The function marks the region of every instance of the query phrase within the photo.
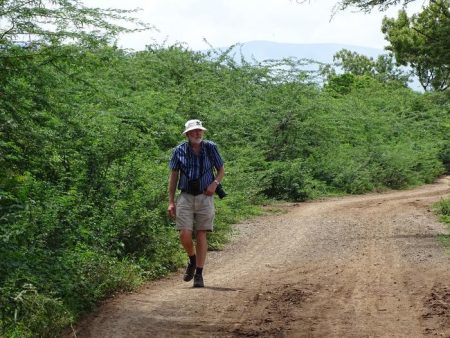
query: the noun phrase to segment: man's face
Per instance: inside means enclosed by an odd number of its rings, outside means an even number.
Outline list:
[[[200,144],[203,138],[203,135],[204,131],[200,129],[195,129],[186,133],[187,136],[190,142],[194,144]]]

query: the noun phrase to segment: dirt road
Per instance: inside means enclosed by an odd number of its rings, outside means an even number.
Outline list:
[[[204,273],[206,288],[193,290],[190,283],[182,282],[182,271],[165,279],[147,284],[139,292],[119,296],[106,302],[93,314],[76,326],[76,337],[361,337],[420,337],[427,336],[450,337],[450,256],[436,240],[439,233],[448,236],[448,232],[431,211],[431,204],[450,194],[448,176],[433,184],[411,190],[331,199],[288,206],[286,213],[262,217],[234,226],[237,233],[232,242],[222,252],[210,252]]]

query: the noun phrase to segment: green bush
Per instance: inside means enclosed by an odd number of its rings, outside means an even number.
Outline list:
[[[446,223],[449,231],[450,231],[450,199],[445,199],[447,200],[442,200],[439,202],[435,204],[435,209],[441,220]],[[450,235],[440,235],[439,238],[440,242],[447,248],[450,249]]]
[[[62,329],[73,322],[73,318],[60,299],[40,294],[34,286],[30,284],[25,284],[20,292],[13,297],[14,309],[14,325],[11,324],[6,327],[5,334],[10,337],[57,337]]]
[[[446,199],[448,200],[443,200],[438,203],[437,208],[438,206],[438,211],[443,217],[445,222],[450,224],[450,199]]]
[[[325,183],[322,182],[313,178],[309,170],[301,160],[295,160],[297,161],[285,162],[272,162],[271,167],[268,171],[264,181],[265,190],[263,192],[268,196],[273,198],[300,201],[304,201],[308,199],[313,199],[326,194],[328,189]]]
[[[100,47],[66,46],[45,50],[55,57],[44,63],[44,55],[0,58],[2,97],[0,107],[0,336],[47,336],[46,327],[59,328],[72,322],[102,299],[113,293],[132,289],[146,280],[157,278],[177,269],[186,259],[172,221],[166,217],[168,164],[172,148],[185,139],[181,134],[183,123],[190,118],[203,118],[208,129],[206,138],[216,142],[225,160],[226,175],[223,184],[227,197],[217,201],[215,232],[209,235],[210,249],[220,249],[230,237],[231,225],[241,219],[261,213],[260,205],[274,199],[303,201],[332,194],[359,193],[388,188],[401,188],[433,181],[448,168],[450,126],[447,94],[421,94],[368,77],[346,74],[336,77],[323,89],[291,60],[263,64],[237,63],[226,53],[215,57],[190,51],[180,46],[151,46],[145,51],[133,53],[106,46]],[[23,302],[14,299],[30,284],[34,286],[22,294]]]

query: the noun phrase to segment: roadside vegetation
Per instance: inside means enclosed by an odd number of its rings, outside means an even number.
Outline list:
[[[438,203],[435,204],[435,210],[438,215],[440,215],[440,218],[447,226],[450,234],[450,199],[446,199],[448,200],[443,200]],[[450,235],[442,235],[438,237],[440,241],[450,252]]]
[[[36,42],[22,46],[14,42],[21,35],[12,29],[0,35],[0,249],[0,336],[17,337],[54,336],[101,300],[116,292],[131,290],[144,282],[176,270],[185,261],[172,222],[166,218],[168,163],[172,148],[184,139],[181,134],[183,123],[190,118],[201,118],[208,129],[206,137],[217,143],[226,163],[224,187],[229,196],[217,202],[216,232],[210,237],[211,249],[220,249],[229,238],[232,223],[262,212],[259,206],[271,200],[301,201],[337,194],[356,194],[387,189],[400,189],[430,182],[450,170],[450,93],[440,85],[427,93],[416,93],[406,86],[407,74],[401,73],[388,56],[375,61],[346,51],[336,54],[336,64],[325,66],[318,73],[304,70],[305,61],[291,59],[258,63],[234,60],[226,51],[194,52],[180,45],[169,46],[151,45],[139,52],[117,49],[108,35],[98,36],[99,32],[66,32],[59,37],[39,30],[35,26]],[[28,12],[3,11],[1,19],[15,12],[14,22],[31,23],[33,1],[27,1]],[[88,19],[111,34],[121,31],[120,27],[107,25],[95,16]],[[50,8],[77,12],[68,1],[57,1]],[[443,203],[442,212],[448,218],[448,204]],[[92,12],[103,16],[128,14]],[[15,1],[7,1],[1,6],[12,5]]]

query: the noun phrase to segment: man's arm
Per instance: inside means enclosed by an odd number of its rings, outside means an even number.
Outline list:
[[[215,178],[215,180],[219,182],[219,183],[221,182],[223,178],[225,173],[224,171],[224,167],[223,165],[218,169],[217,170],[217,174]]]
[[[169,202],[168,211],[169,217],[174,218],[176,217],[175,195],[175,194],[178,181],[179,172],[176,170],[172,170],[169,176],[169,184],[168,188],[169,194]]]
[[[208,186],[206,191],[206,195],[211,196],[214,194],[216,189],[218,185],[222,180],[224,176],[225,172],[224,171],[224,166],[222,165],[221,167],[217,169],[217,173],[213,182]]]

